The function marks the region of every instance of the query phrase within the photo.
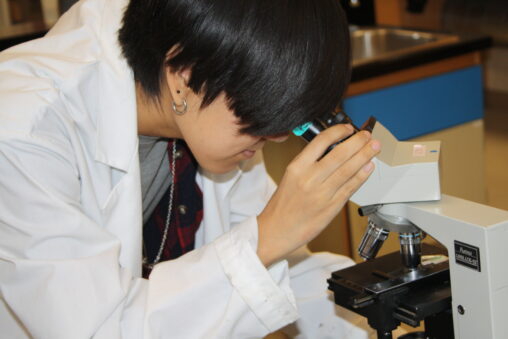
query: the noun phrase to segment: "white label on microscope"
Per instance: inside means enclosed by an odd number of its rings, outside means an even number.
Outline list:
[[[426,154],[426,146],[424,145],[419,144],[415,144],[414,146],[413,144],[413,157],[424,157]]]

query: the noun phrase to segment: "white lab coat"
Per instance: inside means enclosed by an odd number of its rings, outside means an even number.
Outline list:
[[[256,214],[261,211],[275,188],[259,158],[245,163],[237,170],[225,175],[216,175],[200,172],[196,179],[204,194],[204,218],[196,236],[196,250],[174,260],[157,264],[149,280],[141,279],[142,217],[135,92],[132,74],[121,54],[116,37],[126,0],[85,0],[66,13],[45,38],[17,46],[0,54],[0,338],[162,338],[251,338],[260,337],[296,320],[300,311],[303,320],[299,329],[301,338],[364,338],[362,330],[334,315],[337,310],[327,298],[325,281],[330,271],[351,264],[348,258],[323,254],[302,260],[290,273],[283,260],[266,270],[256,256],[257,236]]]

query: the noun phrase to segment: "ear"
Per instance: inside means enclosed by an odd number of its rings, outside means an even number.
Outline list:
[[[187,85],[190,79],[191,71],[187,69],[176,71],[172,69],[168,65],[165,69],[166,81],[167,85],[170,92],[173,100],[177,106],[181,105],[183,101],[187,96],[191,90]]]

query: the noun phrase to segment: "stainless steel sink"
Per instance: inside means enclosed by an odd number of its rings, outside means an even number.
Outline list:
[[[351,34],[353,66],[357,66],[385,58],[390,58],[428,49],[458,41],[458,37],[450,34],[433,33],[393,28],[365,28],[351,27]]]

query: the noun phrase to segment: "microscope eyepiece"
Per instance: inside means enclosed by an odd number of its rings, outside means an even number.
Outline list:
[[[293,130],[293,134],[294,134],[301,137],[307,141],[308,142],[312,141],[311,140],[325,129],[328,127],[322,123],[322,122],[318,120],[315,120],[311,122],[308,122],[294,129]]]
[[[310,122],[301,125],[293,129],[293,134],[302,138],[309,142],[316,136],[324,130],[329,127],[339,124],[351,124],[355,131],[355,133],[361,130],[366,130],[371,132],[375,124],[376,120],[375,118],[371,117],[364,123],[361,128],[356,127],[350,117],[346,115],[343,111],[338,110],[329,114],[322,119],[316,119]],[[337,143],[332,145],[325,151],[324,155],[334,148],[334,147],[348,138],[345,138]]]

